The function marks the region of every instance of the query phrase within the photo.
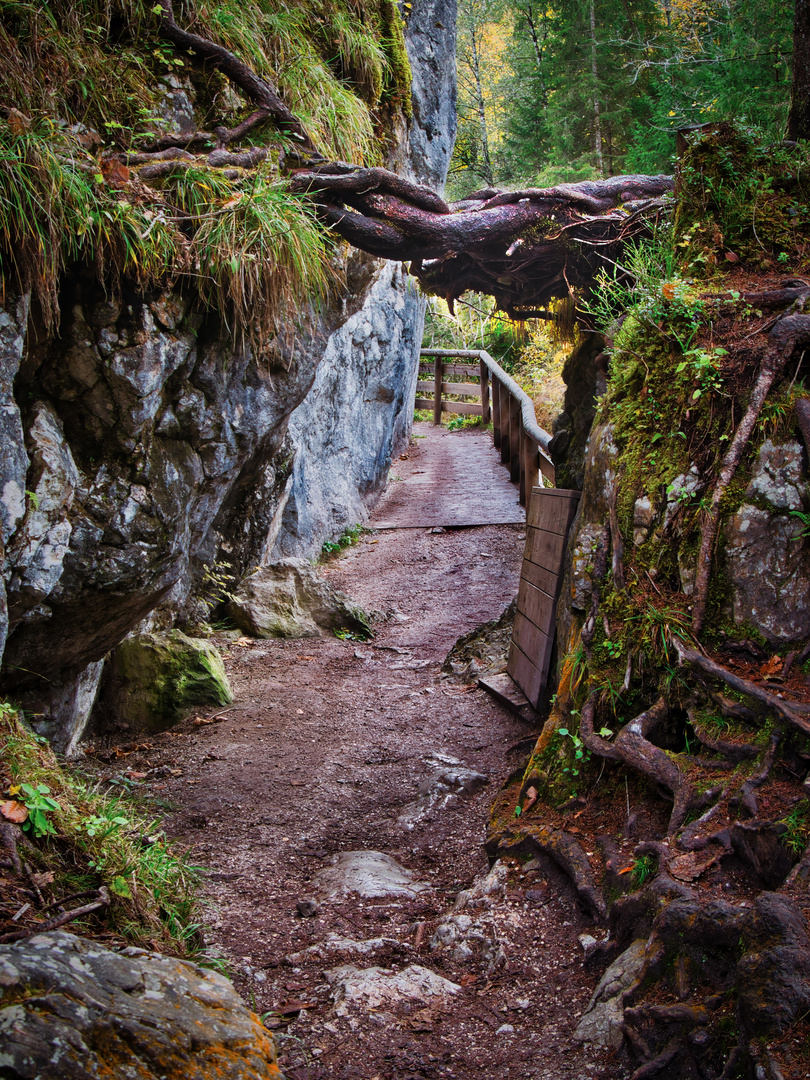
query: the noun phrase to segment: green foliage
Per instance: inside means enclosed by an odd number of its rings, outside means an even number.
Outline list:
[[[361,536],[372,531],[368,528],[359,524],[354,524],[344,530],[336,540],[332,541],[325,541],[322,546],[321,557],[321,561],[325,561],[340,554],[344,551],[358,542]]]
[[[510,373],[528,339],[527,324],[513,321],[496,309],[490,298],[483,295],[470,293],[465,300],[457,300],[455,314],[451,316],[445,300],[429,296],[423,343],[423,348],[471,349],[484,349]]]
[[[5,287],[35,290],[47,326],[58,324],[57,290],[60,277],[74,262],[91,266],[114,293],[126,277],[143,290],[186,278],[205,306],[217,311],[236,340],[270,352],[275,334],[290,340],[326,297],[335,280],[332,245],[307,198],[290,193],[274,171],[279,148],[288,140],[270,125],[253,130],[253,139],[276,147],[259,174],[231,181],[215,170],[195,166],[178,170],[149,187],[106,181],[98,150],[128,149],[141,138],[164,130],[160,114],[173,74],[193,88],[198,127],[239,123],[253,106],[227,90],[222,74],[203,75],[191,59],[159,39],[159,10],[141,0],[55,0],[47,5],[21,0],[0,0],[0,46],[3,50],[0,92],[5,107],[0,126],[0,276]],[[381,161],[382,112],[410,103],[410,78],[400,16],[391,0],[344,5],[334,0],[305,0],[292,6],[277,0],[223,0],[205,5],[189,1],[175,4],[178,21],[222,44],[273,83],[327,156],[364,163]]]
[[[4,281],[35,289],[47,323],[57,321],[57,280],[71,262],[83,260],[94,264],[100,276],[116,282],[121,275],[130,276],[145,288],[163,279],[170,271],[185,264],[188,243],[176,229],[144,207],[135,205],[104,184],[97,165],[76,140],[46,119],[31,123],[0,120],[0,275]]]
[[[198,288],[203,302],[217,310],[227,325],[258,343],[264,342],[283,330],[283,323],[299,305],[309,305],[325,298],[331,283],[326,237],[318,223],[314,206],[305,196],[292,193],[280,182],[260,172],[246,189],[234,192],[225,203],[201,216],[195,233],[194,246],[199,268]]]
[[[698,4],[659,4],[651,0],[562,0],[551,6],[532,0],[464,0],[460,5],[459,64],[462,77],[469,66],[473,30],[487,46],[476,77],[459,80],[459,133],[452,167],[459,195],[481,184],[524,183],[546,185],[626,172],[653,173],[671,171],[677,129],[735,117],[741,125],[759,130],[770,143],[783,136],[790,91],[790,58],[792,50],[792,8],[779,0],[707,0]],[[487,51],[498,59],[487,63]]]
[[[114,898],[106,914],[108,928],[141,945],[149,946],[155,939],[164,941],[166,949],[183,953],[191,951],[197,924],[193,921],[198,909],[197,872],[163,836],[159,823],[124,793],[109,795],[60,767],[50,749],[28,728],[15,708],[0,704],[0,762],[11,779],[10,792],[29,809],[28,828],[36,849],[31,858],[54,872],[59,886],[66,893],[106,885]]]
[[[810,839],[810,801],[803,799],[781,821],[788,829],[780,838],[781,842],[798,858],[802,855]]]
[[[810,513],[794,510],[789,511],[790,516],[796,517],[800,520],[801,526],[800,530],[793,539],[800,540],[810,536]]]
[[[59,803],[54,799],[50,797],[50,788],[45,784],[37,784],[36,787],[24,781],[20,786],[19,799],[28,811],[28,816],[22,827],[24,831],[31,831],[37,838],[55,834],[56,830],[49,816],[53,811],[60,809]]]
[[[767,144],[743,127],[724,123],[695,141],[681,161],[678,207],[675,222],[675,241],[684,262],[689,262],[692,271],[727,264],[726,255],[770,269],[798,265],[805,256],[806,238],[810,225],[810,151],[807,147],[791,148]]]
[[[631,878],[634,888],[638,889],[642,887],[654,876],[657,869],[657,859],[652,855],[643,855],[634,860],[631,872]]]

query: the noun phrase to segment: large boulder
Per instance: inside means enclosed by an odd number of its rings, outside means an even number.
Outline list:
[[[277,637],[294,638],[322,636],[341,630],[366,640],[372,634],[368,616],[345,595],[333,589],[307,561],[298,559],[284,559],[272,565],[260,568],[243,580],[228,606],[228,616],[247,634],[263,638]]]
[[[227,978],[193,964],[130,947],[117,954],[94,942],[61,932],[51,932],[11,945],[0,946],[0,1075],[9,1080],[98,1080],[113,1077],[137,1077],[141,1080],[266,1080],[281,1078],[272,1039],[256,1015],[246,1009]]]
[[[178,722],[194,709],[206,705],[228,705],[234,700],[220,654],[209,641],[189,637],[177,629],[134,636],[123,641],[112,654],[102,693],[101,704],[104,711],[137,727],[155,731],[163,730]]]

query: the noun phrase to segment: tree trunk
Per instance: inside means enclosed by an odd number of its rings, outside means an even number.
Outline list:
[[[791,100],[787,132],[788,138],[793,140],[810,139],[810,0],[795,0],[794,32],[793,41],[793,70]]]
[[[594,140],[594,149],[597,169],[600,176],[604,174],[601,123],[598,87],[598,79],[595,10],[595,0],[590,0],[591,59],[591,70],[593,81]]]
[[[481,175],[488,185],[494,185],[494,176],[490,157],[486,109],[480,72],[480,44],[478,38],[478,29],[474,28],[471,37],[472,42],[471,65],[475,82],[476,94],[476,102],[479,120],[479,133],[481,144],[483,166],[481,170]]]

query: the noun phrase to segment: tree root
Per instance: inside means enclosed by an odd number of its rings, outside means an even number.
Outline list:
[[[707,674],[719,679],[732,689],[758,701],[782,719],[806,735],[810,735],[810,722],[788,706],[791,704],[779,697],[734,674],[724,667],[689,646],[675,635],[671,635],[671,643],[677,653],[681,664],[690,664],[701,669]]]
[[[694,794],[691,785],[683,777],[675,761],[664,751],[649,741],[648,737],[668,714],[669,708],[664,698],[659,698],[653,705],[623,727],[612,743],[594,732],[594,719],[598,695],[595,691],[590,696],[583,708],[580,720],[580,737],[587,748],[597,756],[627,764],[670,791],[675,800],[668,828],[668,835],[674,835],[693,806]]]
[[[758,804],[754,791],[768,779],[775,760],[782,736],[782,732],[774,732],[770,737],[767,750],[764,756],[759,770],[743,783],[741,791],[741,802],[752,818],[756,818],[758,814]]]
[[[237,180],[241,168],[255,169],[264,153],[256,149],[228,156],[227,148],[258,126],[270,120],[295,144],[284,152],[284,167],[291,175],[291,188],[312,195],[323,223],[351,245],[375,257],[411,262],[410,270],[426,291],[445,297],[449,304],[470,288],[494,296],[500,308],[518,319],[547,308],[550,299],[570,297],[573,287],[590,288],[601,268],[614,271],[626,241],[647,233],[674,187],[673,177],[632,175],[510,192],[485,189],[451,207],[435,193],[381,169],[368,169],[341,162],[326,163],[300,120],[285,105],[274,86],[253,71],[226,48],[178,26],[170,0],[159,0],[161,37],[227,77],[255,107],[254,112],[236,127],[154,136],[131,161],[142,180],[154,180],[191,167],[195,159],[191,151],[215,148],[206,163]],[[556,224],[555,235],[541,235],[550,220]],[[621,566],[621,548],[614,546],[614,564]],[[150,160],[140,160],[150,153],[160,155]]]
[[[696,716],[694,709],[689,709],[688,714],[691,725],[700,743],[708,749],[722,756],[728,764],[734,765],[757,756],[757,749],[747,743],[735,743],[725,740],[709,736],[705,731]]]
[[[486,845],[489,855],[532,854],[542,853],[552,858],[571,881],[583,906],[596,920],[604,920],[608,911],[595,885],[590,863],[581,845],[569,834],[563,830],[526,823],[508,831]]]
[[[183,50],[194,54],[195,59],[208,63],[234,83],[257,108],[251,115],[233,129],[218,127],[213,131],[219,146],[225,146],[241,138],[256,127],[272,118],[278,128],[297,140],[302,147],[315,152],[316,148],[305,128],[284,103],[273,86],[258,76],[224,47],[198,35],[184,30],[175,22],[171,0],[157,0],[163,11],[160,21],[160,35]],[[170,136],[163,136],[159,146],[152,144],[156,150],[172,145],[188,146],[190,141],[197,141],[206,133],[195,133],[191,140],[182,133],[169,142]]]
[[[22,835],[21,829],[16,825],[9,822],[0,822],[0,844],[8,854],[8,868],[13,869],[17,874],[22,875],[23,871],[22,864],[18,850],[18,842]]]
[[[810,316],[788,314],[778,321],[768,335],[768,346],[745,414],[724,457],[708,510],[704,516],[694,592],[692,630],[696,636],[700,634],[705,619],[712,562],[712,556],[720,520],[720,504],[735,473],[773,382],[783,369],[797,346],[810,343]],[[810,292],[806,287],[799,302],[804,303]]]

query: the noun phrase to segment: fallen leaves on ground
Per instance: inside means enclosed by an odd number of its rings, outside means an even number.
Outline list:
[[[14,800],[9,800],[0,804],[0,814],[7,820],[14,823],[20,824],[26,821],[29,815],[28,809],[22,804]]]

